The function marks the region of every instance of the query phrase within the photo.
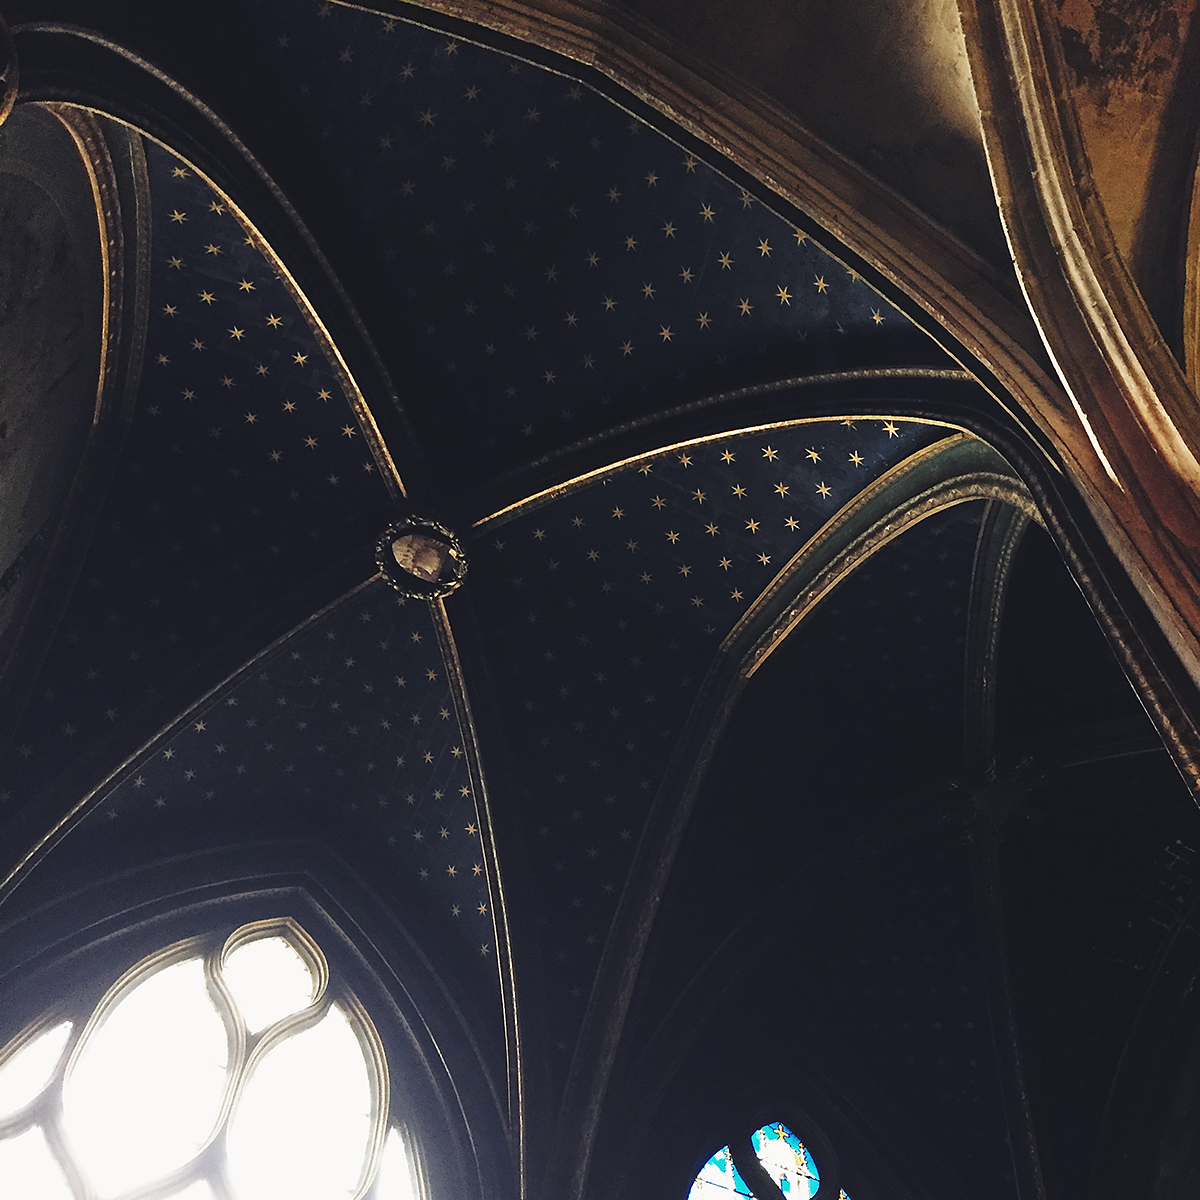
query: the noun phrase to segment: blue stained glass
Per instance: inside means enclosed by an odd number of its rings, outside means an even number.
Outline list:
[[[753,1194],[740,1175],[733,1163],[730,1150],[727,1145],[709,1159],[696,1177],[690,1190],[688,1200],[732,1200],[734,1196],[754,1200]]]
[[[751,1137],[752,1148],[763,1167],[788,1200],[809,1200],[817,1192],[820,1181],[819,1171],[808,1149],[788,1127],[779,1122],[761,1127]]]

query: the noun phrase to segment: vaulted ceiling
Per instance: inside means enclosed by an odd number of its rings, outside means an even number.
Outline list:
[[[0,941],[61,897],[154,861],[247,845],[320,844],[379,897],[437,977],[479,1074],[454,1080],[488,1162],[509,1159],[494,1195],[684,1194],[694,1170],[750,1111],[789,1098],[837,1142],[850,1194],[1024,1196],[1093,1171],[1111,1133],[1103,1102],[1119,1073],[1149,971],[1191,898],[1196,809],[1122,669],[1144,660],[1143,700],[1180,676],[1148,677],[1158,634],[1037,422],[1000,388],[990,365],[827,220],[597,71],[460,19],[257,0],[225,31],[205,12],[60,12],[99,32],[18,26],[24,98],[0,131],[0,199],[26,240],[7,235],[0,269],[37,265],[0,337],[25,374],[0,380],[5,496],[0,784],[7,876]],[[982,275],[1013,297],[956,10],[931,5],[843,24],[806,9],[818,39],[770,5],[735,32],[726,63],[991,260]],[[378,573],[374,545],[392,520],[411,512],[441,519],[462,539],[470,565],[460,590],[429,601],[397,594]],[[677,31],[677,52],[716,55],[729,24],[665,2],[635,15]],[[1124,658],[1119,666],[1058,552],[1062,549]],[[888,49],[919,42],[933,72]],[[52,400],[54,419],[20,400],[22,389]]]

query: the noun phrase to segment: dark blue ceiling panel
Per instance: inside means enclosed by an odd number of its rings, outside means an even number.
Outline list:
[[[338,380],[279,276],[217,194],[173,155],[147,143],[153,230],[149,325],[142,381],[129,431],[74,592],[41,670],[25,714],[0,763],[0,801],[22,800],[45,785],[69,759],[82,754],[240,627],[377,535],[389,512],[389,495]]]
[[[561,1050],[570,1044],[643,823],[678,741],[697,691],[725,634],[814,532],[889,467],[949,433],[944,427],[919,422],[847,418],[758,431],[660,453],[487,530],[479,543],[469,585],[474,604],[486,617],[484,640],[506,710],[503,715],[519,801],[516,819],[529,850],[529,889],[550,967]]]
[[[622,421],[753,382],[866,365],[954,365],[931,339],[810,236],[811,228],[786,219],[709,163],[603,95],[541,66],[399,21],[339,6],[259,5],[246,18],[263,51],[258,86],[271,89],[270,104],[286,104],[287,118],[267,153],[287,174],[280,181],[314,231],[364,315],[431,461],[449,478],[469,482],[480,471],[493,474]]]
[[[435,967],[495,986],[497,961],[481,823],[468,764],[468,751],[439,642],[438,626],[428,603],[402,599],[377,582],[341,604],[335,613],[299,629],[280,650],[247,668],[226,693],[190,713],[182,725],[101,797],[70,840],[94,853],[107,839],[142,847],[193,844],[197,837],[218,845],[252,837],[318,837],[358,865],[370,881],[403,902],[401,918],[410,929],[424,931],[426,953],[437,947]]]

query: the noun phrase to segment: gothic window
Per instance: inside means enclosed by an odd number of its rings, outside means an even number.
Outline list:
[[[816,1194],[820,1185],[820,1171],[808,1147],[790,1128],[779,1122],[772,1122],[757,1129],[750,1137],[750,1147],[766,1175],[786,1200],[808,1200]],[[754,1200],[778,1200],[770,1195],[758,1194],[748,1185],[735,1163],[733,1149],[727,1145],[715,1153],[704,1165],[696,1177],[689,1192],[688,1200],[733,1200],[737,1196]],[[849,1200],[844,1190],[839,1189],[839,1200]]]
[[[92,1011],[77,1012],[65,1001],[22,1032],[0,1055],[0,1179],[14,1200],[113,1200],[127,1196],[190,1200],[424,1200],[426,1190],[415,1144],[390,1110],[388,1069],[382,1042],[361,1003],[331,972],[319,947],[293,920],[282,918],[242,925],[225,938],[190,938],[151,954],[116,979]]]

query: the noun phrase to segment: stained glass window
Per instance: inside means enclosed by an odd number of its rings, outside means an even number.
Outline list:
[[[220,944],[197,938],[172,945],[143,960],[117,978],[91,1014],[76,1020],[42,1020],[24,1031],[0,1053],[0,1172],[4,1195],[15,1200],[70,1200],[78,1194],[108,1200],[148,1189],[172,1200],[428,1200],[413,1141],[389,1110],[389,1084],[384,1049],[371,1020],[354,996],[331,975],[321,950],[294,922],[282,919],[242,926]]]
[[[761,1127],[752,1134],[750,1140],[751,1148],[768,1176],[787,1200],[808,1200],[816,1194],[820,1184],[820,1173],[810,1150],[792,1130],[779,1121]],[[772,1200],[771,1196],[758,1196],[746,1183],[734,1164],[731,1147],[726,1146],[713,1155],[704,1165],[692,1184],[687,1200],[731,1200],[735,1195],[753,1200]],[[850,1200],[844,1190],[839,1190],[839,1200]]]

